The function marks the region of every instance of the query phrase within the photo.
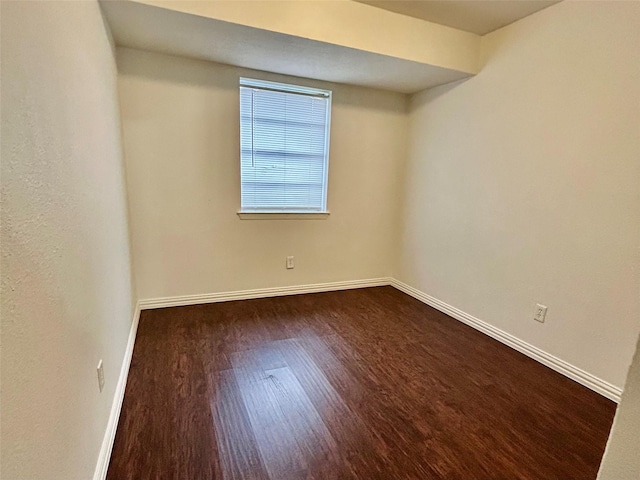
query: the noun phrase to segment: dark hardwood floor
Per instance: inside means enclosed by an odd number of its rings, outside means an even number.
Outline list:
[[[614,403],[494,340],[390,287],[364,289],[151,310],[142,313],[108,476],[108,480],[303,479],[521,479],[543,480],[595,479],[615,410]]]

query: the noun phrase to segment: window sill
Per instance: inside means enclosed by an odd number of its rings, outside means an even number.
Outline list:
[[[327,212],[244,212],[240,211],[236,213],[241,220],[323,220],[328,218],[330,214],[327,210]]]

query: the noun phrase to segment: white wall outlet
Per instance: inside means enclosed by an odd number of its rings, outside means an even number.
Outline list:
[[[542,305],[540,304],[536,304],[536,307],[534,315],[534,320],[538,321],[539,322],[544,323],[547,311],[547,306]]]
[[[98,382],[100,392],[102,392],[105,383],[104,374],[103,363],[102,359],[101,359],[98,364],[97,368]]]
[[[294,256],[287,256],[286,259],[286,268],[289,269],[293,269],[294,267]]]

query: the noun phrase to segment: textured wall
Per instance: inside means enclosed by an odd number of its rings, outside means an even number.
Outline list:
[[[598,477],[599,480],[637,480],[640,476],[640,347],[640,338],[639,338],[635,356],[626,381],[625,388],[621,402],[618,408],[611,433],[603,459]]]
[[[482,38],[485,65],[480,74],[468,80],[432,89],[413,98],[411,108],[411,146],[406,178],[402,256],[396,275],[402,281],[622,388],[640,328],[639,268],[640,264],[640,59],[640,2],[561,2]],[[537,302],[549,306],[546,324],[531,320]]]
[[[115,62],[97,2],[2,2],[1,23],[2,140],[1,147],[2,266],[1,443],[1,478],[6,479],[86,479],[92,476],[105,430],[131,322],[133,305],[125,194],[116,88],[117,84]],[[95,370],[100,357],[104,362],[106,386],[100,394]]]
[[[398,203],[400,197],[399,168],[405,156],[407,124],[406,97],[396,93],[302,80],[306,84],[333,89],[328,195],[329,218],[322,220],[240,220],[236,213],[240,207],[239,152],[239,75],[293,83],[301,80],[194,60],[128,49],[118,49],[119,85],[133,237],[133,255],[140,299],[362,279],[390,276],[397,237]],[[285,268],[286,255],[295,255],[296,267],[292,271]]]

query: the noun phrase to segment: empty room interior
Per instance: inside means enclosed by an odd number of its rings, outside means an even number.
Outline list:
[[[260,480],[345,479],[640,480],[640,108],[640,1],[577,1],[126,0],[0,1],[1,39],[1,320],[0,477],[4,480]]]

